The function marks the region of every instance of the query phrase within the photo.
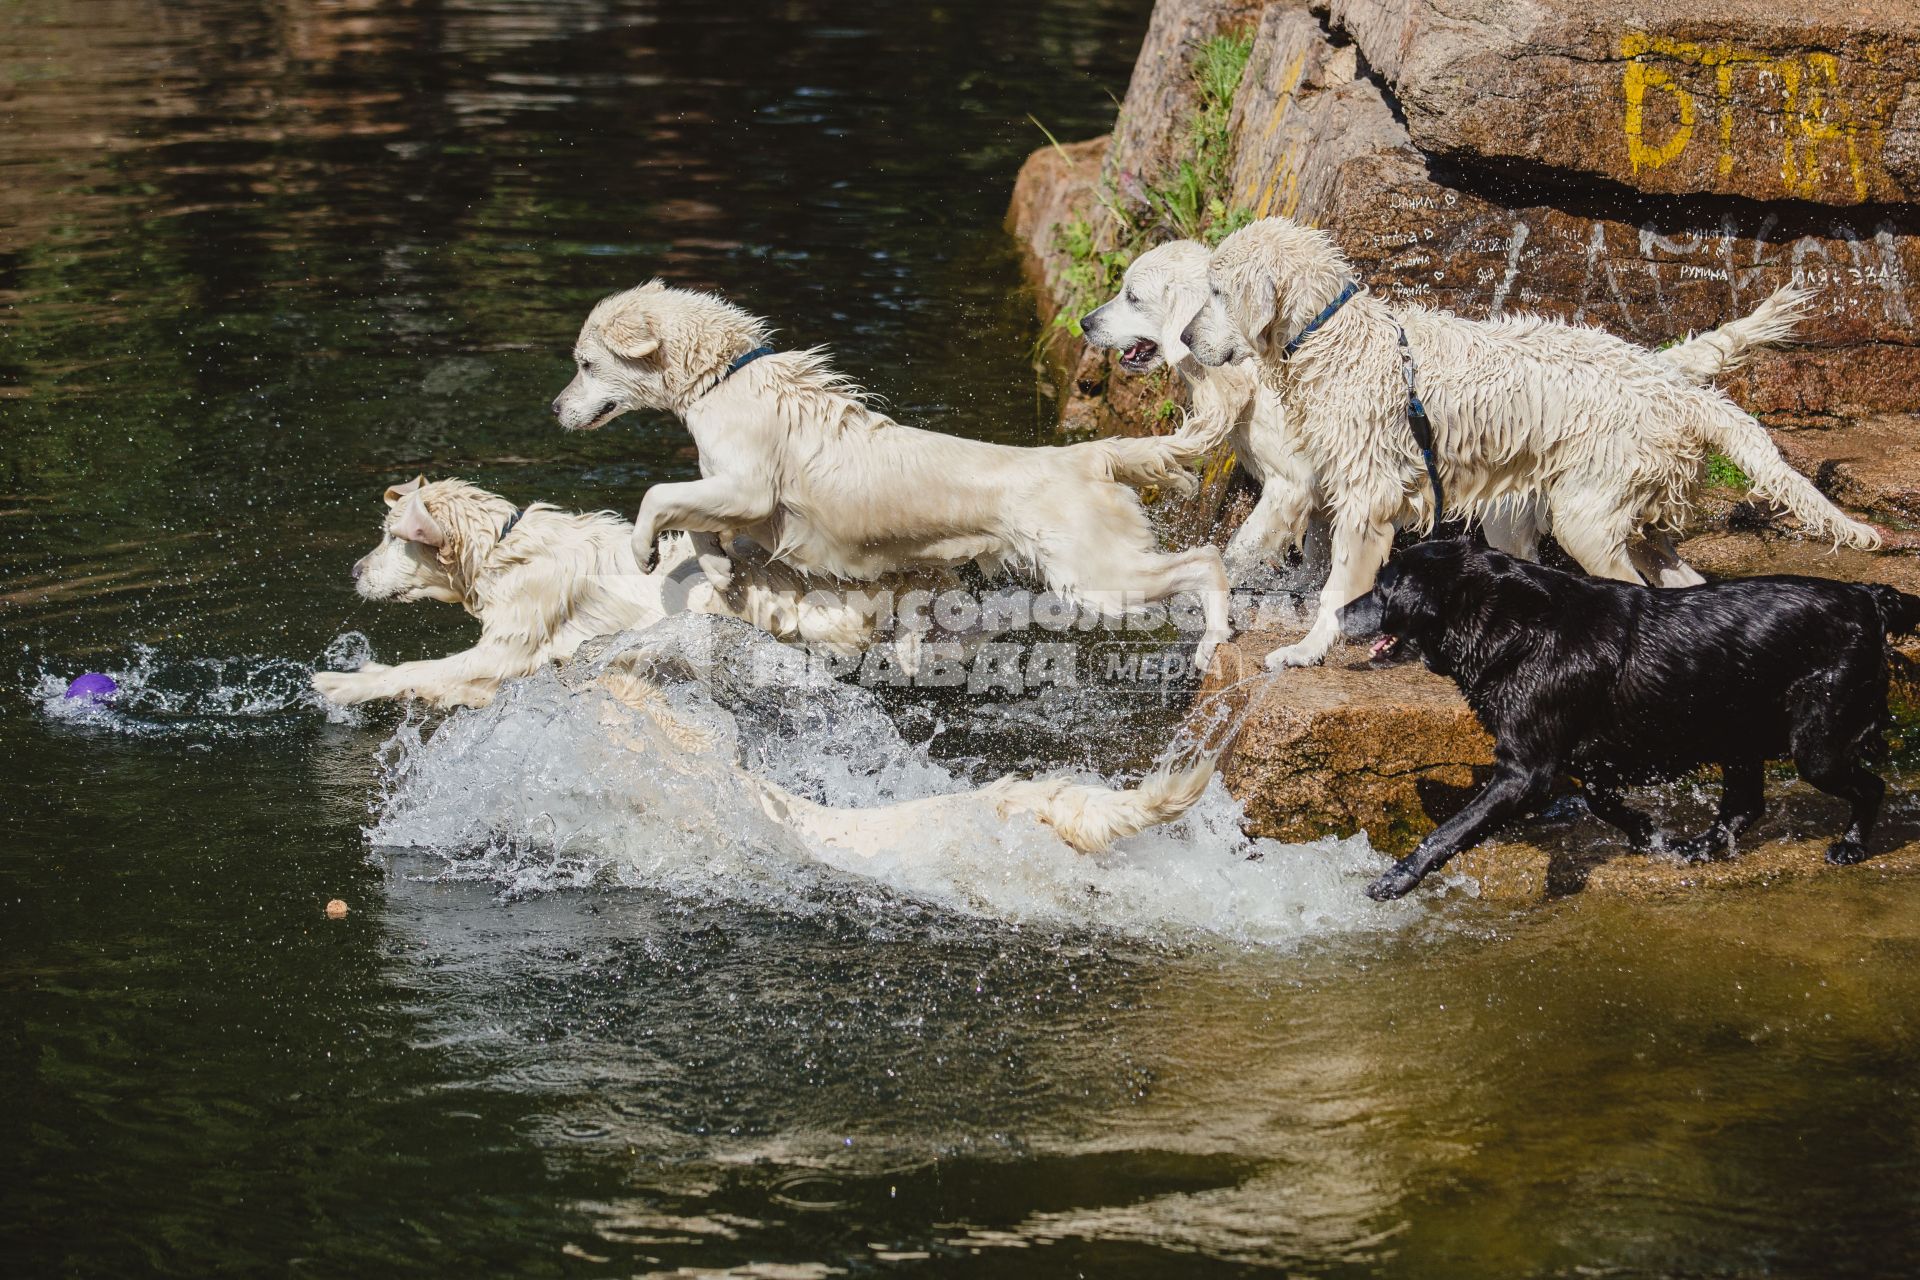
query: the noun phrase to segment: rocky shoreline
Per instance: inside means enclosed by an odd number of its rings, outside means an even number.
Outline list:
[[[1181,233],[1155,188],[1180,162],[1211,42],[1242,41],[1244,68],[1231,98],[1228,161],[1211,196],[1214,227],[1280,212],[1331,230],[1374,290],[1476,317],[1523,309],[1596,324],[1653,347],[1728,320],[1789,279],[1819,291],[1803,344],[1760,356],[1725,385],[1772,430],[1785,456],[1839,503],[1888,530],[1888,551],[1828,553],[1724,485],[1708,488],[1681,553],[1710,576],[1792,571],[1920,589],[1920,258],[1920,12],[1903,5],[1812,0],[1787,14],[1765,0],[1719,0],[1683,17],[1637,0],[1509,0],[1470,22],[1431,0],[1159,0],[1113,134],[1038,148],[1020,172],[1007,223],[1025,249],[1048,339],[1042,373],[1072,434],[1169,431],[1181,391],[1163,378],[1134,378],[1079,340],[1072,317],[1100,299],[1133,247]],[[1258,834],[1294,839],[1366,830],[1378,848],[1399,854],[1464,801],[1490,762],[1490,743],[1450,684],[1410,665],[1373,669],[1355,647],[1341,646],[1323,667],[1240,684],[1230,696],[1252,701],[1223,771]],[[1530,898],[1601,887],[1642,893],[1808,872],[1825,864],[1795,832],[1824,802],[1796,783],[1785,787],[1756,852],[1706,869],[1624,854],[1592,820],[1524,831],[1461,860],[1487,893]],[[1163,507],[1171,537],[1226,539],[1248,505],[1229,456],[1211,466],[1199,501]],[[1237,638],[1206,692],[1237,684],[1288,634],[1251,632]],[[1920,832],[1893,806],[1877,867],[1920,868]],[[1915,702],[1911,670],[1899,670],[1896,700]]]

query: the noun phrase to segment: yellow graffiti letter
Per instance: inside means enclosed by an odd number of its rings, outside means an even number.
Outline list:
[[[1648,65],[1640,59],[1653,46],[1646,34],[1629,32],[1622,35],[1621,53],[1625,61],[1623,85],[1625,104],[1624,128],[1632,170],[1637,174],[1642,168],[1657,169],[1670,161],[1684,149],[1691,137],[1695,122],[1695,110],[1692,96],[1673,82],[1664,69]],[[1672,97],[1678,115],[1679,125],[1665,142],[1657,146],[1648,145],[1643,138],[1644,103],[1647,87],[1660,89]]]

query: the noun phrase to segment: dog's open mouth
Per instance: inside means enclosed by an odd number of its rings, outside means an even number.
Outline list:
[[[622,410],[618,402],[609,399],[598,408],[593,418],[573,429],[579,431],[590,431],[599,429],[618,416]]]
[[[1153,367],[1159,361],[1159,349],[1157,343],[1144,339],[1134,343],[1123,350],[1119,358],[1120,366],[1132,372],[1143,372]]]
[[[1375,638],[1370,647],[1368,653],[1369,660],[1377,660],[1391,655],[1397,648],[1401,639],[1395,635],[1383,634]]]

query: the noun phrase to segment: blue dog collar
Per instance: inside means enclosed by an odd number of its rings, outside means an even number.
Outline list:
[[[1291,340],[1283,347],[1281,359],[1289,359],[1302,344],[1329,321],[1361,288],[1359,282],[1349,280],[1338,295]]]

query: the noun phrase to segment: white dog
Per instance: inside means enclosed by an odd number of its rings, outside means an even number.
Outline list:
[[[423,477],[386,489],[387,515],[380,544],[352,568],[356,591],[367,600],[408,602],[427,598],[461,605],[482,624],[477,645],[449,657],[390,666],[371,662],[353,673],[317,672],[312,683],[329,700],[346,705],[387,698],[416,698],[442,707],[485,705],[503,681],[528,675],[548,662],[566,659],[591,637],[647,627],[672,613],[686,611],[740,618],[782,639],[840,654],[858,653],[874,642],[885,621],[880,594],[816,591],[791,570],[745,551],[728,586],[716,589],[703,575],[689,539],[670,539],[658,567],[644,574],[636,562],[626,521],[609,513],[576,514],[538,503],[519,511],[508,499],[455,479],[426,482]]]
[[[1261,489],[1259,501],[1228,544],[1224,558],[1230,581],[1239,582],[1257,565],[1279,559],[1290,545],[1324,542],[1324,520],[1308,520],[1325,509],[1326,497],[1297,435],[1289,431],[1278,391],[1264,384],[1253,362],[1208,368],[1193,358],[1180,336],[1207,303],[1210,251],[1197,241],[1179,240],[1158,245],[1137,257],[1124,272],[1120,293],[1081,319],[1082,332],[1091,346],[1119,351],[1121,368],[1141,375],[1168,364],[1189,384],[1192,408],[1184,432],[1198,433],[1198,445],[1209,450],[1225,439]],[[1655,353],[1693,379],[1706,383],[1744,363],[1756,349],[1789,341],[1811,295],[1789,286],[1777,290],[1748,316]],[[1493,503],[1474,513],[1491,545],[1532,560],[1546,530],[1547,511],[1537,495]],[[1629,549],[1642,573],[1670,586],[1700,580],[1673,553],[1667,532],[1655,529]],[[1403,528],[1417,520],[1416,512],[1404,507],[1394,523]]]
[[[1021,567],[1036,573],[1050,590],[1117,618],[1129,609],[1191,591],[1201,597],[1206,625],[1194,658],[1203,670],[1228,634],[1227,581],[1218,550],[1211,547],[1161,554],[1138,496],[1122,482],[1159,484],[1191,490],[1192,442],[1182,437],[1113,438],[1060,447],[1017,448],[901,426],[877,411],[815,351],[772,354],[764,322],[714,296],[669,288],[657,280],[602,300],[585,321],[574,352],[578,372],[552,404],[563,428],[594,429],[633,408],[671,411],[683,419],[699,449],[702,480],[656,485],[645,495],[633,532],[643,562],[662,530],[744,535],[801,571],[863,581],[917,566]]]
[[[712,728],[675,711],[654,679],[645,639],[632,646],[622,636],[614,653],[590,665],[597,670],[592,683],[649,720],[649,726],[623,725],[619,713],[603,714],[601,723],[629,750],[659,755],[663,747],[651,734],[620,731],[649,727],[664,736],[671,749],[668,765],[690,772],[713,767],[715,754],[725,756],[722,766],[751,791],[768,817],[807,838],[867,857],[914,846],[929,829],[949,829],[975,815],[988,814],[1003,820],[1022,813],[1043,823],[1068,845],[1083,853],[1101,853],[1114,842],[1183,815],[1200,799],[1214,770],[1217,751],[1200,749],[1147,775],[1137,787],[1121,789],[1075,782],[1065,777],[1021,778],[1010,774],[978,789],[873,807],[837,809],[803,797],[747,771]]]
[[[1314,626],[1303,640],[1269,656],[1270,667],[1319,662],[1338,636],[1338,609],[1368,590],[1388,555],[1396,520],[1410,507],[1427,526],[1444,514],[1471,516],[1496,503],[1541,501],[1559,544],[1590,573],[1624,581],[1646,580],[1630,549],[1636,534],[1677,530],[1708,447],[1719,450],[1751,477],[1756,491],[1784,504],[1812,531],[1837,543],[1874,548],[1881,539],[1871,527],[1845,517],[1781,457],[1765,430],[1721,393],[1696,381],[1703,359],[1680,364],[1593,328],[1526,316],[1479,322],[1414,307],[1393,307],[1359,288],[1350,266],[1326,233],[1271,217],[1228,236],[1209,261],[1207,303],[1180,336],[1181,344],[1208,368],[1252,359],[1323,490],[1332,525],[1333,563]],[[1449,512],[1436,512],[1409,419],[1410,381],[1431,420]],[[1659,586],[1698,580],[1685,566],[1651,565]]]

